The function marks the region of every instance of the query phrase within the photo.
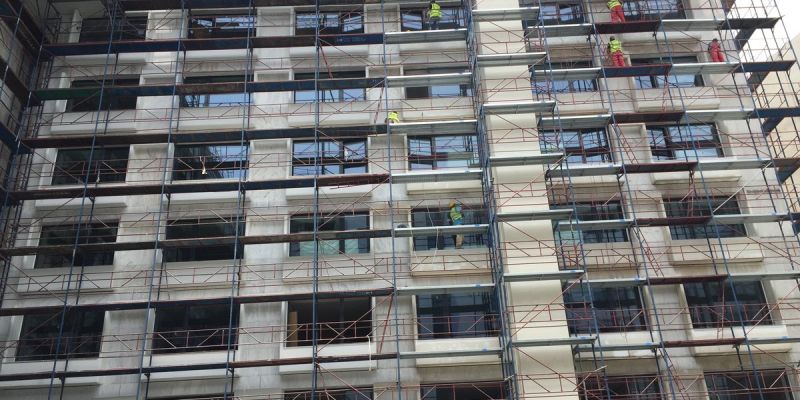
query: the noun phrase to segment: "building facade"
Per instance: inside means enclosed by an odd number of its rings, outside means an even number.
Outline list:
[[[0,291],[0,396],[4,399],[390,399],[451,400],[502,399],[794,399],[799,391],[800,327],[797,216],[791,177],[800,164],[793,144],[800,136],[792,118],[800,115],[792,78],[798,71],[794,49],[779,46],[787,24],[772,0],[622,0],[623,22],[611,22],[611,2],[582,0],[439,1],[439,19],[427,1],[208,0],[2,1],[2,102],[3,234]],[[611,37],[621,40],[624,66],[612,66]]]

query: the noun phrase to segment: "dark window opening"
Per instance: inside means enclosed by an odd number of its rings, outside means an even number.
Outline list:
[[[152,347],[155,354],[223,350],[227,350],[230,341],[231,349],[235,349],[236,343],[239,312],[238,304],[232,307],[233,314],[231,315],[231,304],[216,304],[212,305],[187,305],[156,308],[155,324]]]
[[[227,400],[236,398],[233,392],[228,392],[226,398],[226,395],[221,393],[212,394],[194,395],[180,395],[176,396],[156,397],[147,397],[147,400]]]
[[[364,139],[339,141],[333,140],[321,140],[316,143],[312,141],[295,141],[293,145],[292,176],[308,176],[317,173],[321,175],[344,174],[358,174],[367,172],[367,141]]]
[[[537,65],[531,69],[531,80],[534,92],[539,97],[549,95],[553,93],[570,93],[593,92],[598,90],[598,83],[597,79],[568,79],[552,80],[547,70],[551,68],[555,70],[579,68],[592,68],[592,61],[573,61],[571,62],[552,62],[549,64]]]
[[[340,89],[329,89],[319,90],[319,102],[335,102],[364,101],[366,98],[366,88],[342,88]],[[320,74],[319,79],[334,79],[365,78],[365,71],[336,71],[334,72],[328,72]],[[314,103],[316,99],[314,90],[298,90],[294,92],[294,103]],[[295,73],[295,81],[315,80],[315,73]]]
[[[129,96],[125,95],[119,96],[106,93],[102,94],[102,105],[100,88],[104,84],[97,80],[73,80],[71,83],[71,88],[85,89],[81,91],[82,96],[78,98],[72,98],[67,100],[65,112],[87,112],[109,110],[125,110],[136,109],[137,105],[137,96]],[[112,87],[139,86],[139,78],[131,78],[121,79],[110,78],[105,81],[104,88]]]
[[[648,125],[646,128],[653,159],[658,160],[695,160],[700,158],[724,156],[715,124],[693,124],[691,125],[656,126]]]
[[[409,170],[428,170],[448,168],[467,168],[479,164],[478,153],[478,140],[476,135],[460,136],[412,136],[408,138]]]
[[[98,18],[86,18],[81,21],[81,29],[79,38],[79,42],[108,42],[110,39],[115,41],[120,40],[142,40],[146,39],[147,23],[147,16],[136,17],[126,16],[120,19],[115,19],[112,24],[112,19],[108,17]]]
[[[661,400],[661,394],[660,384],[657,376],[651,375],[643,375],[609,376],[604,378],[601,374],[595,374],[593,375],[579,378],[579,392],[581,400],[589,400],[604,399],[608,398],[616,400],[632,399],[643,400]]]
[[[638,287],[593,287],[590,292],[586,285],[575,285],[564,290],[564,302],[570,334],[580,334],[595,333],[595,319],[600,332],[620,332],[639,331],[647,329],[646,318],[640,292]]]
[[[57,155],[53,173],[52,185],[66,185],[83,184],[85,180],[91,183],[125,182],[129,151],[129,147],[98,147],[93,149],[60,149]]]
[[[318,17],[317,14],[313,13],[297,13],[295,35],[315,35],[318,26],[320,35],[343,34],[349,34],[364,33],[364,25],[362,12],[321,12]]]
[[[212,93],[184,94],[180,95],[180,107],[189,108],[224,107],[249,105],[250,101],[250,93],[246,93],[242,91],[240,85],[235,85],[238,91],[233,91],[233,86],[230,93]],[[213,87],[219,87],[226,83],[242,84],[250,78],[243,75],[228,75],[226,76],[206,76],[184,77],[183,82],[184,85],[196,85],[201,88],[204,85],[213,85]]]
[[[238,222],[232,217],[228,221],[217,219],[185,219],[169,221],[166,230],[166,239],[183,239],[245,236],[245,222],[242,218]],[[238,239],[236,244],[223,244],[219,245],[209,244],[180,247],[168,247],[163,250],[164,262],[208,261],[213,260],[226,260],[239,259],[243,258],[244,246]]]
[[[669,74],[666,79],[670,87],[675,88],[704,87],[704,81],[701,74],[694,75],[690,74]],[[640,58],[631,60],[632,65],[653,65],[675,63],[673,64],[688,63],[697,63],[697,57],[693,56],[682,56],[684,57],[661,58]],[[646,76],[636,76],[634,79],[637,88],[641,89],[664,88],[665,82],[665,77],[657,75],[648,75]]]
[[[472,95],[472,91],[469,84],[437,84],[437,85],[414,87],[405,87],[406,99],[419,99],[440,98],[463,97],[468,97]],[[467,72],[462,68],[428,68],[426,69],[410,69],[403,72],[407,76],[458,73],[462,73]]]
[[[679,19],[685,19],[686,15],[682,0],[625,0],[623,3],[624,12],[627,20],[635,21],[640,20]]]
[[[766,400],[792,400],[792,389],[786,370],[761,370],[753,371],[744,371],[712,372],[703,374],[708,392],[709,400],[749,400],[753,399]]]
[[[597,129],[588,129],[564,131],[539,131],[539,142],[542,153],[564,152],[569,163],[612,162],[612,154],[606,130],[602,128]]]
[[[428,29],[430,22],[427,16],[428,9],[401,9],[401,31],[418,31]],[[441,7],[441,16],[438,29],[456,29],[465,27],[464,11],[462,8],[450,7]]]
[[[175,145],[172,180],[225,179],[239,179],[245,176],[248,168],[248,145],[235,144]]]
[[[323,299],[317,300],[317,332],[318,344],[333,344],[366,342],[372,334],[372,308],[371,297],[358,297],[356,298]],[[287,342],[287,347],[308,346],[313,345],[313,316],[312,301],[308,300],[288,301]]]
[[[570,226],[564,222],[558,223],[554,221],[554,229],[556,240],[560,243],[596,243],[628,242],[628,236],[627,229],[622,228],[618,229],[597,229],[589,230],[581,228],[577,225]],[[624,219],[624,215],[621,203],[618,201],[610,201],[606,202],[579,202],[575,203],[576,213],[575,217],[580,221],[590,221],[619,220]],[[551,204],[550,209],[573,209],[573,205],[569,202],[564,204]]]
[[[448,216],[449,210],[445,209],[414,209],[411,213],[413,227],[434,227],[447,226],[451,224]],[[414,250],[419,251],[439,249],[455,249],[455,240],[454,235],[439,234],[434,236],[414,236],[413,240]],[[484,211],[462,207],[463,225],[486,224],[488,219]],[[463,247],[488,247],[488,237],[482,233],[469,233],[463,235]]]
[[[79,230],[77,225],[59,225],[43,226],[40,237],[39,246],[73,246],[78,238],[80,244],[99,244],[116,242],[118,224],[114,222],[98,223],[82,224]],[[114,251],[82,251],[75,251],[74,260],[72,251],[62,254],[38,254],[34,265],[35,269],[69,267],[74,266],[89,266],[112,265],[114,258]]]
[[[500,400],[505,399],[505,389],[502,382],[471,382],[467,383],[437,384],[421,385],[420,389],[421,395],[421,400]]]
[[[734,325],[771,325],[771,320],[762,285],[759,281],[742,282],[736,281],[732,290],[730,282],[700,282],[684,283],[684,288],[692,322],[694,328],[716,328]]]
[[[311,400],[312,398],[315,400],[372,400],[373,394],[372,388],[368,387],[362,387],[358,388],[338,388],[334,389],[326,388],[318,388],[313,398],[310,390],[302,391],[288,391],[284,393],[284,400]]]
[[[104,319],[104,311],[83,311],[71,310],[65,315],[63,328],[59,337],[59,329],[63,313],[24,315],[16,353],[16,361],[48,360],[66,358],[94,358],[99,356],[102,340],[102,334]]]
[[[548,2],[542,2],[540,6],[536,0],[521,1],[523,5],[527,6],[540,7],[540,17],[543,25],[571,24],[581,24],[585,22],[584,11],[581,3],[573,2],[556,3]],[[523,22],[526,28],[534,28],[539,25],[539,20],[527,20]]]
[[[255,16],[251,15],[242,14],[238,15],[222,15],[192,16],[190,19],[190,25],[188,33],[188,38],[193,39],[218,38],[233,38],[240,37],[255,36]]]
[[[706,217],[711,215],[711,210],[714,210],[714,215],[733,215],[742,214],[736,198],[723,196],[721,197],[713,197],[664,199],[666,214],[668,218],[696,217]],[[692,239],[742,237],[747,236],[745,224],[716,224],[696,223],[684,225],[669,225],[672,240],[681,240]]]
[[[365,212],[357,212],[347,215],[339,215],[331,217],[318,217],[318,225],[317,230],[322,232],[331,231],[342,231],[369,230],[369,214]],[[368,253],[370,249],[370,238],[352,238],[350,239],[331,239],[318,241],[318,250],[320,255],[355,254]],[[290,233],[306,233],[314,231],[314,220],[313,215],[292,215],[290,222]],[[315,247],[315,241],[290,242],[290,256],[313,256]]]
[[[491,293],[467,293],[463,294],[452,294],[420,295],[416,297],[417,305],[417,327],[419,339],[442,339],[472,337],[485,337],[496,336],[498,331],[496,311]]]

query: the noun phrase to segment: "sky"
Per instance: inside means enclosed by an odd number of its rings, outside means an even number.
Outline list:
[[[789,38],[793,38],[800,33],[800,23],[795,22],[800,14],[800,0],[776,0],[778,8],[783,16],[788,18],[785,21]]]

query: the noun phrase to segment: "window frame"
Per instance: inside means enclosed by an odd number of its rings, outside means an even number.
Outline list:
[[[651,157],[655,160],[681,160],[692,161],[702,158],[725,157],[725,155],[718,132],[716,124],[712,123],[701,124],[666,125],[646,125],[645,129],[648,139],[651,151]],[[695,127],[709,127],[709,139],[696,139]],[[702,155],[702,153],[709,149],[713,149],[715,154]],[[673,128],[677,128],[677,135],[681,140],[675,140],[675,134]],[[679,151],[684,153],[681,158],[676,155]],[[660,135],[663,140],[658,140],[656,135]],[[696,153],[691,157],[688,152]],[[658,144],[663,141],[663,145]]]
[[[98,358],[102,349],[105,310],[68,310],[64,319],[64,326],[62,331],[58,354],[54,353],[59,337],[58,333],[61,324],[62,316],[60,311],[54,314],[24,314],[20,329],[20,333],[15,352],[15,361],[39,361],[70,358]],[[47,333],[42,337],[35,337],[36,330],[46,326],[55,330]],[[94,316],[94,325],[87,327],[82,326],[86,323],[87,316]],[[49,351],[45,353],[37,353],[36,349],[49,345]],[[81,351],[83,346],[90,346],[89,350]],[[75,343],[74,339],[82,339],[81,343]],[[87,334],[84,328],[93,330]],[[33,349],[27,349],[31,344],[35,345]],[[36,322],[32,323],[30,318],[34,318]],[[44,344],[35,344],[40,341]]]
[[[362,34],[365,32],[365,22],[364,13],[360,11],[320,11],[320,19],[316,24],[309,22],[309,27],[301,27],[300,21],[301,17],[308,17],[311,22],[316,18],[316,12],[297,12],[294,17],[294,33],[296,36],[315,35],[318,27],[320,35]],[[353,24],[347,20],[356,18],[361,22],[355,22],[356,28],[347,29],[348,24]],[[325,26],[328,21],[335,22],[336,28]]]
[[[107,222],[93,222],[80,224],[80,230],[76,224],[42,225],[40,230],[38,246],[54,245],[66,245],[73,246],[77,237],[81,240],[80,244],[91,244],[116,243],[119,226],[118,220]],[[66,254],[49,254],[43,253],[37,254],[33,269],[70,268],[74,266],[105,266],[114,265],[115,251],[109,251],[96,251],[92,252],[82,251],[75,252],[75,259],[72,253]],[[55,235],[49,239],[44,236],[49,231]]]
[[[161,307],[156,308],[155,313],[153,333],[151,343],[151,351],[155,354],[166,354],[228,350],[228,338],[230,333],[231,350],[235,350],[238,344],[239,304],[234,303],[232,308],[228,302],[220,304],[184,304],[175,306]],[[216,322],[225,322],[223,327],[207,327],[208,322],[201,322],[201,328],[197,328],[197,321],[191,322],[193,309],[207,309],[225,314],[215,315],[212,311],[209,315],[218,317],[222,315],[223,319]],[[170,343],[170,339],[179,340],[181,335],[185,335],[184,346],[164,346]],[[220,344],[205,345],[209,337],[215,337],[220,340]],[[208,335],[193,336],[199,331],[213,331]],[[183,325],[176,328],[169,325],[165,328],[159,324]],[[165,319],[165,310],[174,311]],[[191,345],[192,340],[196,340],[201,339],[197,345]],[[176,317],[183,317],[182,321],[178,322]],[[233,327],[228,333],[229,326]]]
[[[345,139],[341,140],[331,139],[325,139],[316,141],[302,140],[292,141],[292,176],[314,176],[315,162],[321,175],[333,175],[364,174],[369,172],[368,139]],[[297,151],[297,147],[302,145],[314,147],[310,152]],[[337,154],[333,156],[333,149],[327,149],[326,146],[337,144],[338,150]],[[349,155],[355,149],[355,157]],[[302,169],[307,169],[306,173],[302,173]],[[357,169],[349,172],[348,169]],[[363,156],[358,158],[358,154]],[[312,156],[304,156],[308,154]],[[297,155],[305,155],[300,157]]]
[[[88,171],[89,184],[106,183],[118,183],[126,181],[127,167],[130,151],[130,146],[103,146],[105,147],[85,148],[59,148],[57,152],[50,183],[52,186],[73,185],[84,185],[83,178],[87,176],[88,153],[93,151],[91,165]],[[67,156],[73,154],[78,155],[72,160],[64,160]],[[87,152],[82,156],[80,152]],[[122,156],[124,152],[124,159],[118,157]]]
[[[556,243],[569,243],[573,241],[581,241],[586,244],[613,243],[617,243],[628,242],[630,237],[627,228],[611,229],[577,230],[562,230],[557,227],[558,222],[554,221],[553,226]],[[594,202],[583,202],[579,201],[574,204],[577,211],[575,217],[580,221],[589,221],[625,219],[625,209],[620,201]],[[573,203],[550,203],[550,209],[573,209]],[[618,210],[612,210],[615,206]]]
[[[81,21],[81,26],[79,34],[78,43],[105,42],[107,43],[112,35],[110,24],[111,20],[108,16],[98,18],[83,18]],[[116,28],[113,35],[112,40],[117,41],[147,40],[148,16],[143,16],[124,16],[121,20],[122,26]],[[91,25],[90,30],[86,30],[87,26],[87,22]]]
[[[426,136],[408,136],[406,140],[408,156],[408,168],[410,171],[417,170],[433,170],[455,168],[463,169],[468,168],[479,162],[479,155],[478,148],[479,144],[477,134],[475,135],[448,135]],[[456,147],[452,146],[441,145],[439,142],[446,144],[453,141],[463,141],[463,148],[467,151],[446,151]],[[461,161],[467,161],[461,165],[457,164]],[[456,165],[446,165],[456,161]],[[429,150],[430,154],[426,154],[425,150]]]
[[[433,99],[444,98],[472,97],[472,89],[470,84],[442,84],[438,85],[405,87],[405,100]],[[413,76],[454,73],[462,73],[467,72],[467,68],[451,67],[434,67],[430,68],[418,68],[404,69],[403,76]]]
[[[341,298],[317,299],[317,306],[317,343],[323,345],[357,343],[369,342],[374,336],[373,327],[373,302],[371,297],[343,297]],[[313,324],[311,315],[301,319],[299,307],[313,307],[311,300],[291,300],[287,302],[285,347],[307,347],[312,345]],[[326,305],[332,305],[337,314],[336,318],[328,318],[320,308]],[[291,312],[297,313],[295,324],[290,324]],[[353,330],[353,336],[344,336],[340,333]],[[357,315],[359,319],[349,320],[349,314]],[[364,304],[356,304],[361,301]]]
[[[423,227],[450,226],[448,216],[449,210],[444,208],[428,208],[416,208],[411,210],[410,215],[412,227]],[[453,235],[438,234],[433,236],[419,236],[415,235],[412,239],[412,243],[414,251],[421,251],[455,249],[455,243]],[[462,208],[463,225],[484,224],[489,222],[485,210],[465,207]],[[489,246],[488,239],[488,235],[481,233],[469,233],[463,235],[463,242],[462,244],[464,248],[483,248]],[[418,225],[417,221],[424,221],[425,225]]]
[[[720,282],[689,282],[682,284],[693,329],[707,329],[743,325],[747,326],[760,325],[772,325],[773,321],[763,284],[759,281],[736,281],[732,290],[730,283],[726,281]],[[739,321],[739,311],[743,316],[746,321]],[[754,289],[754,293],[747,294],[747,291]],[[737,301],[732,300],[735,291]],[[758,298],[752,298],[751,294]],[[755,320],[758,324],[752,324]]]
[[[666,218],[699,217],[707,217],[711,215],[711,209],[717,210],[715,215],[733,215],[742,214],[737,197],[721,196],[705,197],[698,198],[664,198],[663,201]],[[673,224],[669,225],[670,236],[672,240],[692,240],[712,238],[723,238],[744,237],[748,236],[747,224],[705,224],[689,224],[683,225]]]
[[[590,93],[599,91],[598,78],[582,79],[551,80],[547,71],[551,66],[553,70],[579,68],[592,68],[593,64],[591,60],[576,60],[578,61],[560,62],[551,62],[550,65],[537,65],[530,68],[531,83],[534,93],[538,96],[550,95],[553,93],[565,94],[563,93]],[[540,80],[539,76],[543,77]]]
[[[78,112],[119,111],[133,110],[137,109],[138,96],[111,96],[108,92],[102,93],[102,104],[100,99],[101,93],[101,85],[107,90],[110,86],[119,87],[138,87],[140,84],[140,76],[134,77],[111,77],[105,80],[105,85],[102,80],[88,79],[73,79],[70,83],[70,89],[85,89],[94,92],[91,95],[79,98],[71,98],[66,100],[65,113]]]
[[[245,179],[249,168],[249,143],[236,143],[177,144],[174,145],[173,154],[172,181],[217,179]],[[178,154],[191,149],[208,150],[209,155]],[[215,153],[215,149],[225,149],[225,151]],[[239,153],[235,155],[235,147],[240,149]],[[206,161],[206,157],[211,158]]]
[[[165,239],[190,239],[219,236],[232,236],[237,235],[241,237],[245,236],[246,222],[244,218],[239,218],[237,226],[232,226],[237,222],[235,217],[230,217],[230,221],[226,221],[220,218],[206,217],[185,218],[169,220],[165,228]],[[217,261],[243,259],[244,246],[240,240],[235,244],[225,245],[185,246],[168,247],[162,250],[162,259],[167,263],[188,262]],[[217,234],[208,234],[201,230],[202,227],[221,225],[221,232]],[[186,230],[175,227],[188,226]]]
[[[238,13],[236,14],[203,14],[189,15],[189,20],[187,34],[187,39],[205,39],[228,38],[238,38],[251,36],[255,36],[257,16],[244,13]],[[211,25],[205,26],[197,21],[207,21]],[[218,19],[228,19],[232,21],[223,22],[218,21]],[[233,21],[240,25],[229,25]],[[238,22],[234,19],[244,19]]]
[[[506,390],[504,382],[500,381],[478,381],[476,382],[463,382],[430,384],[420,384],[420,400],[460,400],[465,398],[472,399],[495,400],[505,400]],[[464,392],[475,392],[467,397]]]
[[[314,398],[317,400],[372,400],[374,393],[372,387],[357,387],[353,388],[349,387],[343,388],[317,388],[316,396],[312,398],[310,390],[300,391],[285,391],[284,393],[283,400],[308,400]]]
[[[591,287],[591,294],[585,285],[578,284],[570,287],[567,283],[563,290],[564,304],[570,334],[583,334],[594,333],[594,323],[597,322],[597,329],[601,332],[621,332],[644,331],[649,329],[647,318],[647,309],[639,286]],[[618,320],[622,322],[614,324]]]
[[[584,128],[586,129],[564,130],[559,131],[551,130],[539,130],[539,138],[540,150],[544,153],[564,152],[567,158],[567,162],[571,162],[579,164],[596,163],[608,163],[613,162],[614,157],[609,137],[606,128]],[[577,146],[564,147],[568,140],[573,137],[577,138]],[[593,157],[600,157],[600,160],[592,160]],[[594,137],[590,142],[587,137]],[[591,146],[591,143],[596,143],[596,146]],[[555,141],[555,146],[550,145]],[[570,143],[576,142],[571,140]]]
[[[318,89],[319,94],[318,98],[320,103],[352,102],[361,101],[366,101],[366,88],[344,88],[342,89]],[[361,79],[366,78],[366,70],[345,70],[343,71],[330,71],[319,75],[319,79]],[[293,102],[296,104],[312,104],[316,101],[317,97],[313,90],[295,90],[293,93]],[[311,72],[298,72],[294,74],[294,81],[313,81],[315,78],[315,73]]]
[[[321,216],[318,215],[319,222],[317,228],[318,231],[334,231],[371,230],[371,215],[369,211],[357,211],[344,214],[339,214],[331,217]],[[366,237],[364,238],[320,240],[319,253],[320,255],[367,254],[371,252],[371,238]],[[295,214],[290,216],[289,221],[289,228],[290,234],[297,233],[308,233],[313,231],[313,228],[304,230],[296,230],[302,224],[309,224],[313,227],[313,214]],[[312,253],[315,245],[315,241],[293,241],[289,243],[289,257],[296,257],[310,256],[310,254],[304,254],[303,246],[311,245]],[[346,218],[363,218],[366,224],[360,224]],[[366,226],[353,229],[347,229],[349,224],[362,225]],[[355,251],[349,251],[353,249],[353,243],[355,243]],[[334,249],[333,242],[337,242]],[[338,251],[336,253],[330,252],[334,250]]]
[[[428,8],[401,8],[400,13],[400,30],[404,32],[411,31],[424,31],[430,22],[427,16]],[[446,29],[458,29],[466,27],[466,21],[463,8],[459,7],[441,7],[442,16],[439,23],[439,30]],[[419,27],[416,27],[416,19],[412,25],[408,25],[412,23],[406,20],[413,18],[419,18]]]
[[[179,107],[184,108],[206,108],[229,107],[237,107],[250,106],[252,99],[252,93],[241,91],[226,93],[205,93],[183,94],[179,94]],[[246,75],[199,75],[197,76],[184,76],[183,81],[181,85],[201,85],[205,84],[210,85],[230,83],[239,84],[237,83],[252,82],[252,76]]]
[[[415,295],[416,336],[417,340],[451,339],[489,337],[495,337],[499,332],[496,307],[493,295],[489,293],[462,293],[452,294],[445,293],[441,294]],[[465,323],[469,325],[466,330],[458,328]],[[422,306],[423,303],[429,303],[429,306]],[[471,298],[472,304],[467,303]]]
[[[697,74],[693,75],[683,74],[677,75],[669,73],[665,80],[664,76],[658,75],[639,75],[634,77],[635,89],[645,90],[650,89],[663,89],[665,83],[669,83],[669,88],[678,88],[705,87],[705,81],[702,74]],[[689,55],[685,56],[676,56],[667,58],[659,57],[640,57],[631,59],[631,64],[636,66],[643,65],[653,65],[687,63],[698,63],[697,56]]]
[[[671,2],[674,4],[669,4],[670,9],[663,9],[659,8],[653,11],[649,9],[649,4],[654,0],[627,0],[623,2],[623,8],[626,20],[633,21],[664,20],[662,19],[687,19],[686,8],[682,0],[657,0],[659,5],[665,2]]]
[[[580,400],[590,400],[602,398],[606,398],[607,393],[611,400],[617,399],[658,400],[662,399],[661,382],[657,375],[644,374],[611,376],[604,378],[602,373],[580,377],[578,380],[580,383],[578,389]],[[609,384],[606,388],[606,382]]]

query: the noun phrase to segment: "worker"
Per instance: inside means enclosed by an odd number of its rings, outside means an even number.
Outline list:
[[[428,11],[428,15],[429,29],[432,30],[439,30],[439,23],[442,15],[441,11],[441,7],[435,0],[431,0]]]
[[[712,62],[725,62],[725,57],[720,44],[717,38],[714,38],[708,47],[708,51],[710,55]]]
[[[626,21],[623,9],[622,0],[607,0],[607,6],[610,11],[611,17],[611,23],[622,23],[626,22]]]
[[[448,217],[452,226],[458,226],[463,225],[463,220],[462,207],[460,203],[454,200],[451,200],[448,206],[449,210]],[[463,234],[459,233],[454,235],[455,249],[461,249],[463,245]]]
[[[625,58],[623,53],[621,41],[617,40],[614,36],[611,36],[608,44],[608,48],[609,56],[611,57],[612,65],[617,67],[621,67],[625,66]]]
[[[387,122],[390,124],[398,123],[400,122],[399,113],[395,111],[389,111],[388,114],[387,118]]]

